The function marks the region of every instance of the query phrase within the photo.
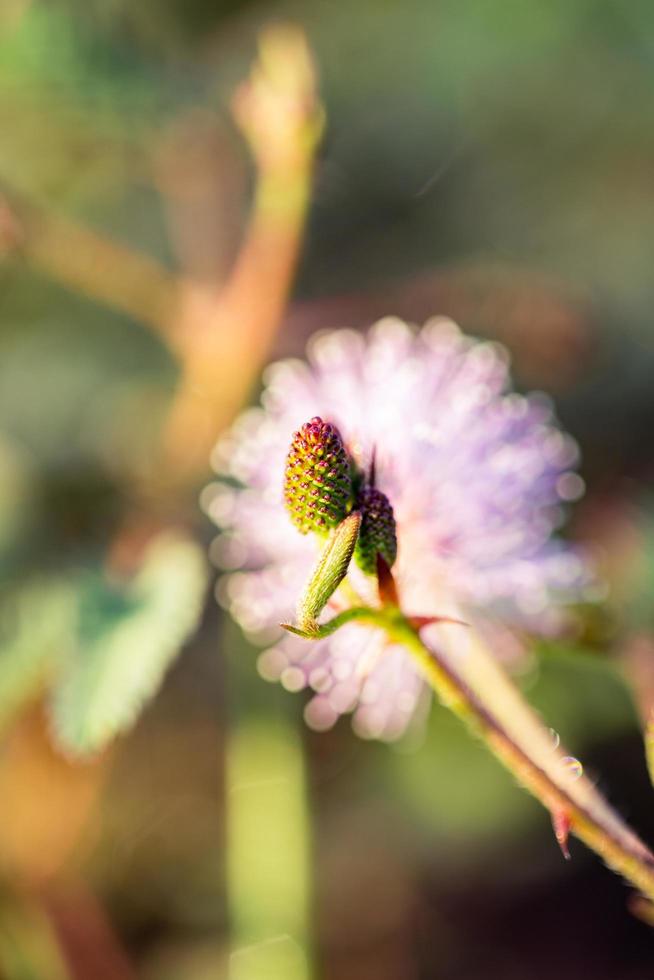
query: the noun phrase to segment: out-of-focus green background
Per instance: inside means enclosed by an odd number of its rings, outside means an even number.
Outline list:
[[[512,353],[516,384],[552,394],[561,420],[582,446],[586,499],[578,506],[569,533],[586,544],[612,588],[606,600],[584,613],[582,634],[533,652],[520,677],[526,693],[643,837],[654,841],[654,796],[644,761],[639,713],[653,699],[654,497],[654,9],[645,0],[360,0],[352,4],[239,2],[239,0],[5,0],[0,8],[0,192],[29,211],[58,214],[172,269],[184,267],[192,281],[226,277],[243,240],[255,182],[253,165],[229,109],[236,86],[248,75],[260,33],[268,24],[292,21],[305,31],[319,68],[319,91],[327,117],[316,165],[307,230],[290,301],[278,324],[273,355],[299,354],[315,328],[340,325],[363,327],[387,312],[418,322],[434,313],[453,315],[467,332],[501,340]],[[256,675],[254,650],[219,610],[210,591],[199,629],[186,644],[161,689],[128,733],[91,761],[64,761],[40,703],[47,684],[38,662],[82,636],[79,656],[96,649],[97,634],[124,615],[103,593],[103,571],[128,525],[179,527],[208,550],[216,528],[201,514],[200,489],[211,477],[208,462],[172,492],[147,464],[180,377],[175,357],[153,330],[111,304],[59,282],[34,256],[14,209],[1,217],[3,258],[0,264],[0,976],[9,980],[316,977],[350,980],[644,980],[654,974],[654,934],[626,911],[626,888],[578,844],[564,864],[548,827],[548,817],[442,709],[434,708],[424,739],[392,748],[355,739],[345,722],[326,735],[306,734],[299,723],[302,697],[265,685]],[[2,670],[20,648],[43,683],[28,699],[9,669]],[[264,969],[242,965],[239,929],[273,951]],[[273,949],[295,929],[306,949],[278,962]],[[171,628],[155,608],[131,643]],[[242,766],[246,776],[231,793],[230,766]]]

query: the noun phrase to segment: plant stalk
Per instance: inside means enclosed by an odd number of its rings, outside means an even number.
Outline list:
[[[392,642],[403,645],[412,656],[421,673],[444,705],[453,711],[515,777],[518,782],[546,807],[555,818],[563,814],[571,832],[602,858],[607,865],[631,883],[650,901],[654,901],[654,855],[605,800],[587,776],[576,777],[566,770],[564,750],[552,745],[549,733],[489,652],[478,645],[475,650],[475,667],[480,667],[490,681],[488,697],[474,689],[444,654],[427,646],[414,626],[395,606],[376,609],[361,607],[347,610],[323,626],[321,635],[328,635],[345,622],[362,621],[384,630]],[[498,686],[500,700],[493,706],[490,687]],[[519,728],[509,715],[512,708]],[[545,754],[541,747],[551,743]]]

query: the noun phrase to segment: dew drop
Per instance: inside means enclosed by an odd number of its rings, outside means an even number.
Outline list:
[[[550,727],[549,732],[551,738],[552,746],[553,750],[555,750],[559,747],[560,743],[560,737],[558,733],[555,729],[551,728]]]
[[[583,774],[583,764],[576,758],[571,756],[567,756],[562,759],[562,765],[573,780],[579,779]]]

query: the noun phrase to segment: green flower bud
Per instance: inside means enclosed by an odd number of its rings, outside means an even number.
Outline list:
[[[377,566],[377,553],[381,554],[390,569],[395,561],[397,552],[396,525],[392,507],[387,497],[375,487],[367,486],[360,491],[357,501],[357,509],[361,511],[362,518],[354,556],[357,564],[366,574],[376,574]]]
[[[301,533],[306,534],[310,531],[324,533],[339,524],[346,515],[352,495],[352,488],[349,458],[336,427],[315,416],[295,433],[286,462],[284,486],[284,498],[291,519]]]

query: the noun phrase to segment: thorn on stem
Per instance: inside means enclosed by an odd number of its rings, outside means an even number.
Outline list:
[[[552,824],[556,840],[566,861],[570,860],[571,856],[568,846],[568,840],[570,832],[572,826],[572,822],[568,811],[562,808],[552,811]]]

